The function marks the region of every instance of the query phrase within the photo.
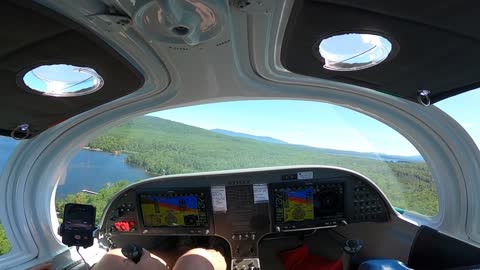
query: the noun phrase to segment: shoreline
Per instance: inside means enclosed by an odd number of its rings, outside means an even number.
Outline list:
[[[95,152],[102,152],[111,154],[116,156],[124,154],[128,155],[130,153],[135,153],[135,152],[116,150],[114,152],[106,151],[100,148],[93,148],[86,146],[81,149],[84,150]],[[146,174],[152,175],[152,177],[161,176],[163,175],[153,172],[151,172],[140,166],[134,165],[136,164],[131,164],[125,161],[124,162],[129,166],[142,169]]]

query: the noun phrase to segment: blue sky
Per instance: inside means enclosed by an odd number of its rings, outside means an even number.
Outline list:
[[[402,155],[418,155],[417,151],[408,141],[395,131],[380,122],[362,114],[337,106],[324,103],[305,101],[278,101],[273,100],[267,101],[242,101],[208,104],[175,109],[153,113],[152,115],[206,129],[218,128],[262,136],[268,136],[285,141],[289,143],[344,150],[351,150],[365,152],[378,152]]]
[[[435,105],[444,111],[451,116],[464,127],[473,139],[478,147],[480,144],[480,89],[473,90],[447,99],[436,103]]]
[[[318,147],[366,152],[374,152],[401,155],[418,155],[416,149],[401,135],[381,122],[360,113],[339,106],[318,102],[277,100],[257,101],[243,101],[216,103],[186,107],[151,113],[151,115],[206,129],[212,129],[217,128],[280,139],[293,144],[301,144]],[[480,100],[480,91],[471,91],[439,103],[437,105],[458,120],[472,135],[477,142],[480,140],[479,120],[476,116],[479,110],[475,103]]]

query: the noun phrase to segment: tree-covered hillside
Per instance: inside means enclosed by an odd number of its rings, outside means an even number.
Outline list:
[[[111,152],[128,152],[127,163],[144,168],[148,171],[162,175],[220,170],[273,166],[314,164],[344,167],[358,172],[365,175],[375,182],[384,191],[395,206],[427,215],[434,215],[437,211],[438,204],[434,185],[432,181],[430,172],[425,163],[410,163],[388,162],[363,158],[327,154],[324,150],[317,148],[293,145],[268,143],[245,138],[232,137],[171,121],[149,116],[145,116],[130,121],[111,130],[91,142],[88,147],[97,148]]]

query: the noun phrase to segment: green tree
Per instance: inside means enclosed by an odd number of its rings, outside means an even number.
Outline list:
[[[7,253],[10,251],[11,247],[5,232],[5,231],[0,223],[0,255],[2,255]]]
[[[96,221],[97,225],[100,220],[104,210],[107,204],[112,198],[112,197],[129,184],[128,180],[125,180],[114,183],[108,183],[100,190],[98,195],[94,195],[86,194],[81,192],[74,194],[69,194],[64,198],[60,198],[56,200],[55,205],[56,203],[57,216],[59,219],[60,224],[63,218],[63,212],[65,204],[70,203],[76,203],[93,205],[96,209]]]

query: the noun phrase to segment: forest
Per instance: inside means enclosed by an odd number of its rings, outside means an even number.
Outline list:
[[[366,176],[377,184],[387,196],[394,206],[425,215],[431,216],[437,214],[438,202],[435,188],[430,171],[425,162],[394,162],[326,153],[323,149],[298,145],[268,143],[245,138],[232,137],[207,130],[151,116],[145,116],[130,121],[110,130],[89,143],[89,147],[115,153],[123,152],[129,154],[126,159],[129,164],[141,167],[149,172],[161,175],[261,167],[293,165],[325,165],[342,167],[356,171]]]
[[[333,154],[322,149],[299,145],[269,143],[246,138],[234,137],[187,125],[151,116],[144,116],[130,121],[112,129],[90,142],[87,146],[93,149],[109,152],[116,154],[123,153],[127,154],[126,162],[134,166],[140,167],[151,173],[162,175],[260,167],[296,165],[323,165],[343,167],[360,173],[366,176],[378,185],[394,206],[424,215],[433,216],[438,212],[438,203],[436,191],[430,171],[424,162],[396,162]],[[105,185],[96,196],[83,193],[71,194],[63,198],[56,198],[56,207],[59,219],[63,216],[63,206],[69,202],[92,204],[97,208],[97,222],[100,220],[103,210],[108,202],[115,194],[130,182],[120,179],[119,181]],[[0,227],[0,254],[7,252],[10,248]]]

